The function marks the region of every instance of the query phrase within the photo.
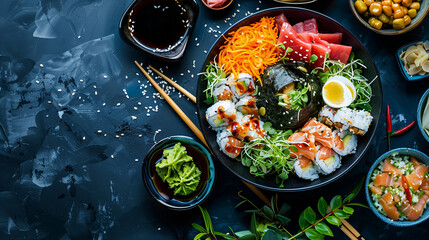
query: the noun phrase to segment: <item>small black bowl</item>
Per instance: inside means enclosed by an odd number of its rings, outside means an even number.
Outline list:
[[[208,150],[202,145],[192,138],[184,136],[172,136],[164,139],[155,144],[148,152],[143,160],[142,171],[142,175],[145,186],[152,197],[159,203],[173,210],[187,210],[196,207],[208,198],[213,188],[215,181],[215,168],[214,163]],[[196,191],[188,196],[174,196],[172,192],[168,187],[166,183],[163,183],[155,170],[155,164],[162,159],[163,149],[171,148],[179,141],[183,147],[184,145],[189,155],[193,157],[193,161],[202,173],[201,175],[201,179]]]
[[[198,3],[194,0],[177,0],[180,4],[186,11],[188,15],[189,23],[181,39],[176,42],[173,47],[166,49],[157,49],[146,45],[135,38],[132,33],[131,26],[132,22],[131,17],[132,13],[139,7],[139,4],[147,3],[148,0],[135,0],[128,8],[123,15],[121,19],[119,29],[120,35],[126,42],[150,55],[162,60],[173,62],[179,60],[183,55],[189,39],[198,17],[199,12],[199,8]],[[145,24],[153,24],[153,22],[148,22]]]

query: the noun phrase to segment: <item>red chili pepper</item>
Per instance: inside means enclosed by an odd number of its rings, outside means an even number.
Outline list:
[[[390,151],[390,137],[392,133],[392,127],[390,111],[390,106],[388,105],[387,104],[386,121],[386,129],[387,135],[388,147]]]
[[[412,207],[413,204],[412,202],[412,198],[408,185],[408,183],[404,175],[400,175],[402,176],[402,184],[406,194],[407,199]]]
[[[412,122],[408,125],[396,131],[391,134],[391,137],[399,135],[407,131],[412,128],[415,123],[415,121]]]

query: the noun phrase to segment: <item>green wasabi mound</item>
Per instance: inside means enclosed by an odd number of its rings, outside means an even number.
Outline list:
[[[174,195],[180,195],[184,196],[188,195],[196,190],[200,181],[201,175],[201,171],[198,169],[193,161],[193,158],[187,154],[186,148],[179,143],[176,143],[172,149],[165,149],[163,152],[163,159],[156,164],[156,171],[162,180],[164,182],[168,183],[170,189],[174,189]]]

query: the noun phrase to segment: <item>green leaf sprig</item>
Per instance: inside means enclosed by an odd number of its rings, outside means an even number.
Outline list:
[[[211,62],[207,67],[205,72],[201,73],[204,77],[202,79],[207,81],[207,87],[204,91],[205,95],[206,95],[206,99],[204,102],[209,105],[213,104],[216,100],[213,94],[214,89],[217,84],[223,81],[226,81],[226,73],[221,69],[223,68],[216,63],[217,62]]]
[[[362,109],[368,111],[372,110],[370,103],[372,92],[371,83],[379,76],[377,76],[371,81],[370,81],[362,75],[363,71],[366,67],[361,59],[355,59],[354,53],[352,52],[349,57],[348,64],[344,64],[338,61],[326,60],[322,69],[326,69],[328,71],[320,71],[318,75],[319,78],[323,84],[326,83],[329,78],[335,76],[342,76],[347,78],[352,82],[356,89],[356,98],[350,106],[351,108],[356,109]],[[312,73],[317,73],[318,71],[316,68]]]
[[[309,240],[318,240],[325,239],[326,236],[333,237],[333,233],[329,225],[339,226],[343,225],[341,219],[348,219],[354,212],[353,205],[368,208],[365,204],[350,202],[358,195],[363,183],[363,180],[354,188],[352,192],[343,199],[340,195],[334,196],[329,203],[322,197],[319,198],[317,205],[318,214],[309,205],[301,214],[298,221],[301,230],[294,235],[289,232],[285,227],[292,220],[286,216],[289,212],[290,206],[284,203],[278,209],[278,199],[277,195],[272,198],[270,206],[266,205],[259,209],[255,204],[245,197],[239,191],[239,196],[244,200],[235,206],[236,208],[245,204],[250,204],[253,209],[245,211],[251,214],[250,230],[246,230],[235,232],[230,228],[231,234],[224,234],[214,231],[210,218],[207,211],[200,207],[202,211],[206,229],[197,224],[192,224],[200,233],[193,239],[208,239],[215,240],[217,236],[229,240],[233,239],[238,240],[285,240],[300,239],[301,235],[305,235]]]
[[[270,174],[276,175],[276,182],[282,187],[285,180],[287,180],[290,172],[293,170],[294,159],[290,155],[290,149],[297,151],[296,147],[288,142],[288,137],[294,133],[290,130],[284,131],[277,130],[273,128],[271,123],[267,122],[262,126],[270,137],[266,137],[259,139],[255,139],[245,143],[242,149],[241,156],[241,164],[250,168],[250,173],[259,177],[264,177]]]

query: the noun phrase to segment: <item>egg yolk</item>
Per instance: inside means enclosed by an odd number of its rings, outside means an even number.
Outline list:
[[[330,82],[324,86],[323,91],[324,89],[325,98],[330,102],[337,105],[341,104],[345,101],[344,96],[344,90],[342,86],[339,83],[335,82]]]
[[[354,97],[354,92],[352,88],[348,85],[346,85],[349,90],[350,90],[352,97],[353,99]]]

